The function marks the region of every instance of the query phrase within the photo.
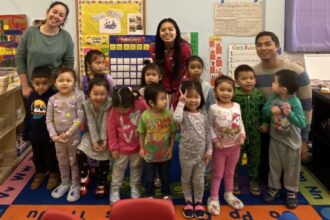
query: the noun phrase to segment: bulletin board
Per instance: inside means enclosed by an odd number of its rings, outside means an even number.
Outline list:
[[[26,15],[22,14],[18,14],[16,15],[0,15],[0,67],[14,67],[15,63],[16,49],[21,38],[26,28],[28,27]]]
[[[84,57],[87,52],[92,49],[96,49],[102,51],[106,56],[106,66],[110,68],[109,47],[109,36],[116,35],[143,35],[145,32],[145,0],[76,0],[77,18],[78,53],[78,70],[81,76],[84,75]]]

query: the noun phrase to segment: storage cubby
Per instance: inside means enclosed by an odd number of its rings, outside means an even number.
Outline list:
[[[17,149],[16,143],[18,127],[20,127],[24,119],[25,112],[22,98],[20,86],[18,86],[0,94],[0,185],[12,171],[26,155],[30,151],[30,147],[23,153],[19,155]]]

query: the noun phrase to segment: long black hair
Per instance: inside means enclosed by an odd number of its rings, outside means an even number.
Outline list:
[[[167,22],[172,23],[176,30],[176,37],[174,43],[174,57],[173,74],[175,79],[179,79],[180,76],[179,71],[180,62],[181,48],[181,41],[182,43],[181,33],[176,21],[171,18],[166,18],[162,20],[161,20],[159,24],[158,24],[155,43],[155,48],[156,52],[155,61],[159,66],[164,67],[165,57],[165,45],[163,41],[160,37],[160,29],[162,25],[163,24]]]

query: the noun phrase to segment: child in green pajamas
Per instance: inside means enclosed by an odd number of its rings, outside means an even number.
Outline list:
[[[259,90],[255,88],[256,81],[256,77],[253,68],[244,64],[237,67],[234,73],[236,82],[239,86],[235,92],[234,101],[240,104],[244,126],[246,131],[246,140],[244,145],[242,146],[241,151],[240,159],[237,165],[235,173],[234,188],[234,194],[240,194],[239,182],[238,181],[240,172],[242,165],[242,157],[245,152],[248,158],[247,167],[247,171],[249,179],[249,187],[251,194],[256,195],[260,195],[261,192],[258,179],[259,176],[258,173],[260,162],[260,150],[261,146],[260,133],[260,128],[262,121],[262,107],[265,102],[265,98]]]

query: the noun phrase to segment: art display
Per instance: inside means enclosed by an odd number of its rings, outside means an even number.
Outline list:
[[[109,36],[118,35],[143,35],[145,31],[145,23],[144,0],[76,0],[77,12],[78,43],[79,52],[78,53],[78,66],[79,70],[84,70],[84,56],[89,50],[96,49],[102,51],[106,56],[106,66],[109,66],[110,61],[108,56],[109,46]],[[85,71],[78,71],[82,74]]]
[[[26,15],[22,14],[18,14],[16,15],[0,15],[0,67],[14,67],[15,63],[16,49],[21,38],[25,30],[28,26]]]

